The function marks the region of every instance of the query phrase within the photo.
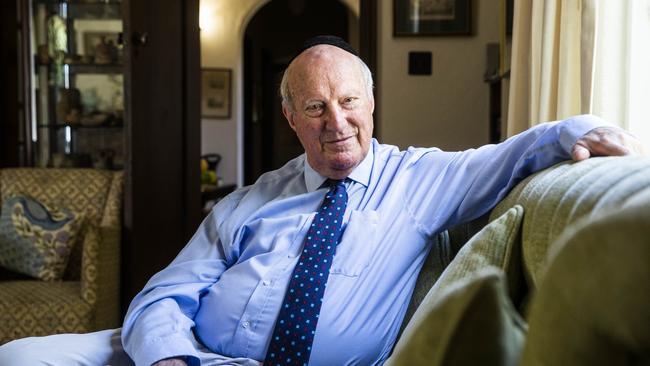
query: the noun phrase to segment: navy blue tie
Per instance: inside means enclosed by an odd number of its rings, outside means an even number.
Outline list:
[[[278,317],[267,353],[264,365],[280,366],[289,365],[298,365],[303,366],[308,364],[324,292],[335,251],[341,235],[341,226],[347,203],[347,194],[343,181],[330,181],[331,186],[309,229],[303,250],[293,273]]]

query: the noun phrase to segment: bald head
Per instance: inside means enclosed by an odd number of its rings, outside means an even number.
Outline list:
[[[304,70],[306,66],[320,64],[328,65],[343,62],[352,61],[356,63],[361,73],[368,97],[373,98],[372,89],[373,91],[373,81],[371,72],[365,63],[357,56],[344,49],[337,46],[326,44],[317,44],[306,49],[292,59],[292,61],[284,72],[280,87],[280,91],[283,107],[287,107],[294,111],[295,106],[293,104],[294,92],[290,80],[296,69]]]

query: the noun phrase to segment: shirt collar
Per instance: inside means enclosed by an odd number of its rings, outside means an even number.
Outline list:
[[[350,174],[347,178],[359,183],[368,188],[372,167],[374,155],[373,149],[374,147],[371,142],[368,152],[362,161]],[[304,164],[304,175],[306,187],[308,192],[312,192],[320,188],[327,179],[328,178],[320,174],[311,167],[306,156],[305,155]]]

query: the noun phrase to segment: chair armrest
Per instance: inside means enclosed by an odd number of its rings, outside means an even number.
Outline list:
[[[109,226],[98,226],[89,225],[84,241],[81,276],[81,295],[84,300],[97,308],[95,316],[97,329],[102,329],[119,326],[120,293],[119,289],[120,283],[120,241],[121,233],[119,227]]]

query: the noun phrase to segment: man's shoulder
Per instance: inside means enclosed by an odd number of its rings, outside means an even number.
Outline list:
[[[305,154],[303,154],[289,161],[283,166],[277,169],[263,173],[250,187],[253,188],[261,186],[266,186],[281,185],[304,175]]]
[[[392,161],[405,163],[412,162],[416,162],[424,156],[429,155],[432,153],[443,152],[441,149],[434,147],[416,147],[410,146],[404,150],[399,147],[391,144],[380,143],[373,139],[373,145],[375,157],[380,161],[387,162]]]
[[[236,190],[223,199],[229,201],[229,205],[233,208],[239,205],[242,200],[250,201],[252,200],[260,204],[267,202],[284,193],[287,188],[295,189],[297,185],[304,185],[304,154],[289,161],[285,165],[278,169],[264,173],[252,184],[243,187]]]

